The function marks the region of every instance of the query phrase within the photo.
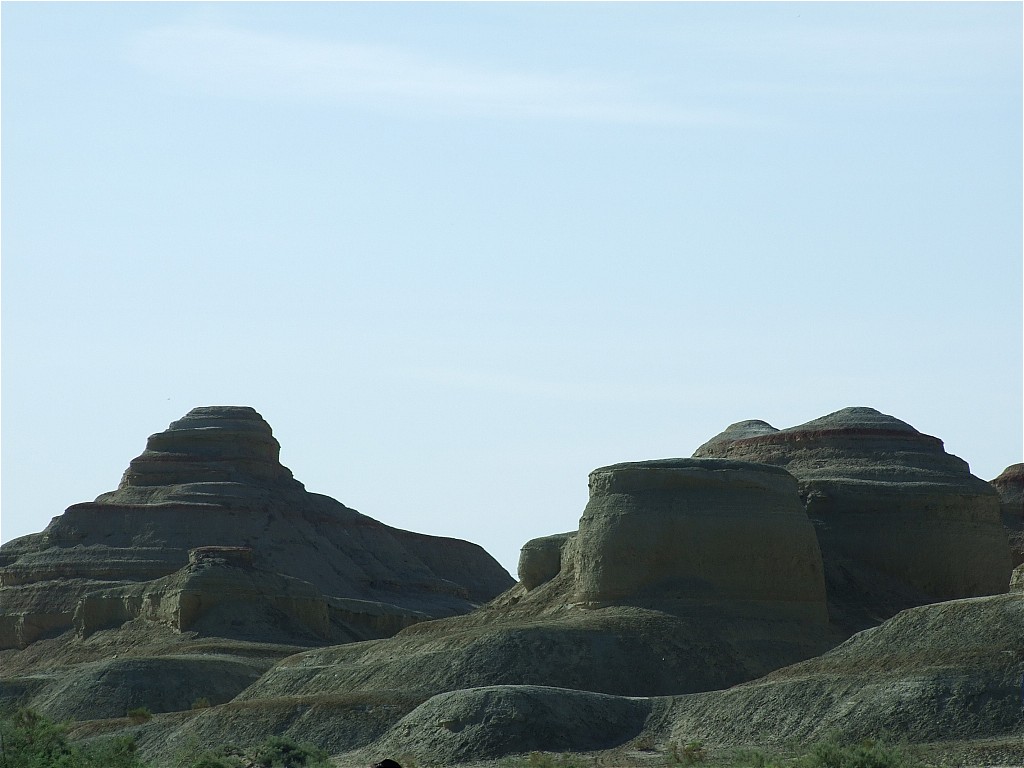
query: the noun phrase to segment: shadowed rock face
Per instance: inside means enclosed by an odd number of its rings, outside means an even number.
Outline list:
[[[1015,567],[1024,563],[1024,462],[1008,466],[998,477],[991,481],[991,485],[995,488],[1000,497],[1000,507],[1003,524],[1010,540],[1012,562]]]
[[[798,426],[774,431],[763,422],[745,422],[731,427],[699,448],[693,456],[741,459],[783,467],[798,479],[807,512],[816,529],[825,564],[833,618],[854,629],[869,626],[904,608],[928,602],[1003,592],[1009,580],[1010,562],[1005,535],[999,522],[999,500],[991,486],[970,473],[967,463],[945,452],[940,439],[920,433],[908,424],[870,408],[848,408]]]
[[[269,426],[257,412],[249,407],[218,406],[194,409],[163,432],[150,436],[145,451],[131,462],[117,490],[100,495],[94,502],[73,505],[42,532],[10,542],[0,549],[0,589],[3,600],[0,621],[0,647],[23,646],[44,635],[69,627],[79,601],[90,592],[128,583],[149,581],[169,575],[189,564],[189,552],[203,547],[248,548],[255,568],[306,582],[316,594],[389,605],[399,617],[419,613],[434,617],[464,613],[512,585],[512,579],[483,549],[467,542],[407,532],[388,527],[328,497],[308,492],[279,461],[280,447]]]

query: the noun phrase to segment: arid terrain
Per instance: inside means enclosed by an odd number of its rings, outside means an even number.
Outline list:
[[[178,766],[228,743],[247,749],[277,735],[322,749],[337,766],[365,766],[389,756],[405,765],[641,766],[750,759],[755,749],[793,755],[809,745],[882,739],[903,745],[926,763],[1024,766],[1024,465],[1014,464],[990,483],[979,478],[939,440],[873,408],[848,408],[785,430],[757,420],[734,423],[686,458],[634,461],[594,469],[578,528],[524,543],[516,580],[474,543],[393,529],[328,497],[309,492],[282,464],[271,428],[252,407],[199,407],[150,438],[115,490],[69,508],[43,530],[0,547],[0,706],[23,706],[68,725],[72,741],[130,734],[151,766]]]

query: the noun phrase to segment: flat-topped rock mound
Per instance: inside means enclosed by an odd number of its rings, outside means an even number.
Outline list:
[[[1018,463],[1009,466],[996,478],[990,482],[999,495],[1002,521],[1010,540],[1012,564],[1015,568],[1024,562],[1024,463]]]
[[[279,461],[280,447],[268,424],[253,408],[230,406],[196,408],[148,440],[144,453],[132,460],[117,489],[100,495],[95,501],[72,505],[42,532],[10,542],[0,549],[0,647],[22,647],[40,638],[69,628],[80,601],[89,593],[166,577],[189,564],[189,553],[213,546],[225,553],[236,547],[249,553],[254,568],[307,583],[320,597],[355,600],[392,607],[381,610],[403,615],[448,616],[466,612],[510,587],[514,580],[481,547],[467,542],[394,529],[327,497],[307,491]],[[344,635],[323,637],[323,641],[349,639]]]
[[[724,459],[670,459],[618,464],[594,470],[589,477],[590,497],[569,555],[575,559],[575,600],[594,605],[652,600],[661,607],[670,601],[711,605],[719,609],[759,610],[776,618],[787,614],[803,620],[827,622],[822,560],[812,526],[800,502],[795,477],[776,467]]]
[[[748,460],[784,468],[797,478],[807,513],[815,526],[824,561],[832,618],[851,629],[871,626],[904,608],[924,603],[1006,591],[1011,560],[999,516],[999,496],[989,484],[971,474],[967,462],[946,452],[940,439],[921,433],[905,422],[867,407],[844,409],[795,427],[777,430],[762,422],[740,422],[698,448],[693,456]]]

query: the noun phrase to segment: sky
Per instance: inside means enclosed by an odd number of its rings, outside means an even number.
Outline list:
[[[148,437],[198,405],[251,405],[272,424],[284,463],[305,486],[395,527],[478,542],[514,575],[520,548],[528,539],[576,529],[592,468],[619,462],[688,455],[732,422],[758,418],[784,429],[849,406],[871,406],[938,438],[986,481],[1022,458],[1022,7],[1021,3],[2,3],[0,125],[2,132],[2,356],[2,541],[41,530],[67,507],[113,489]]]

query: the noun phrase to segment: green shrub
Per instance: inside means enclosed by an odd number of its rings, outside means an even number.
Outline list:
[[[527,765],[531,768],[580,768],[580,764],[574,760],[573,756],[568,754],[558,755],[542,752],[531,752],[527,757]]]
[[[263,768],[328,768],[327,753],[313,746],[298,743],[288,737],[280,736],[272,736],[253,749],[244,749],[235,745],[227,745],[189,759],[186,764],[190,768],[249,768],[254,765]]]
[[[238,746],[229,744],[213,751],[204,753],[198,758],[189,763],[189,768],[243,768],[251,763],[244,751]]]
[[[701,742],[697,741],[692,741],[684,744],[674,743],[670,744],[670,754],[675,764],[684,765],[691,765],[706,761],[708,756],[706,750]]]
[[[735,755],[735,765],[741,768],[782,768],[783,764],[780,758],[766,754],[760,750],[753,750],[746,749],[738,751]]]
[[[145,722],[149,720],[153,717],[153,713],[146,706],[142,706],[130,709],[129,709],[125,715],[137,723]]]
[[[82,744],[69,744],[66,735],[66,728],[29,709],[20,709],[0,722],[0,740],[3,768],[145,768],[145,764],[137,758],[135,741],[129,735],[100,739]]]
[[[254,757],[256,764],[265,768],[299,768],[305,766],[313,766],[324,762],[327,757],[327,753],[315,747],[300,744],[285,736],[272,736],[257,748]]]
[[[68,768],[136,768],[144,768],[144,764],[136,757],[136,745],[134,739],[129,736],[116,736],[111,738],[91,742],[85,745],[72,747],[72,755],[76,758],[67,763]]]
[[[190,709],[195,710],[208,708],[212,705],[207,697],[200,697],[193,702]]]
[[[243,764],[242,762],[228,758],[205,755],[193,763],[190,768],[240,768]]]
[[[858,744],[844,745],[831,740],[815,744],[810,753],[800,765],[810,768],[913,768],[920,764],[899,748],[888,746],[868,739]]]

